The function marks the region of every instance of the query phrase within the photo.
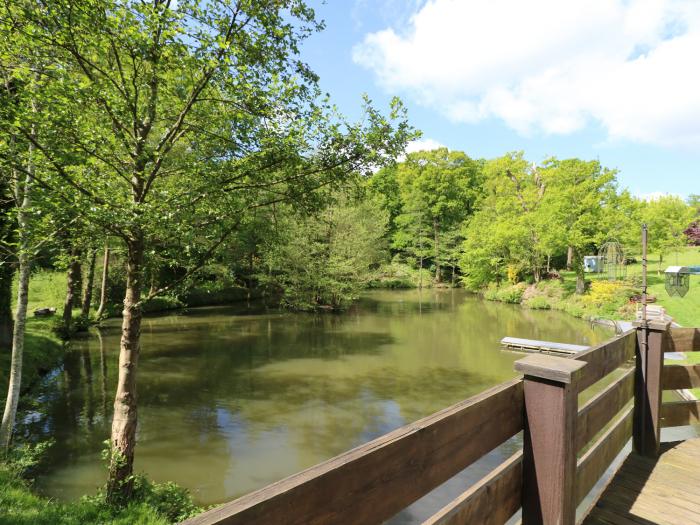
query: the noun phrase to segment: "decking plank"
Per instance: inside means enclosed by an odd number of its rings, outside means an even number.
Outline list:
[[[633,454],[629,456],[584,521],[583,525],[599,525],[603,523],[638,524],[648,525],[653,524],[700,524],[700,485],[698,477],[700,437],[682,442],[664,444],[660,457],[656,461]]]

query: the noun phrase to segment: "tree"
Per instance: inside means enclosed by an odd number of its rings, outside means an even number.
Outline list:
[[[431,236],[433,263],[435,267],[435,282],[440,282],[442,278],[441,270],[444,253],[442,236],[458,226],[468,216],[472,213],[479,194],[480,176],[480,165],[462,152],[450,151],[446,148],[440,148],[435,150],[410,153],[405,161],[399,164],[396,175],[400,190],[402,205],[402,214],[409,216],[405,219],[397,219],[397,223],[409,226],[414,221],[420,222],[419,233],[423,232],[422,221],[427,222]],[[418,246],[422,246],[422,235],[409,235],[408,238],[419,238]],[[405,231],[396,234],[399,238],[407,236]]]
[[[259,277],[263,281],[279,287],[283,292],[283,302],[289,307],[301,309],[344,308],[375,275],[374,271],[386,258],[386,247],[383,240],[388,224],[388,214],[375,199],[354,197],[340,193],[335,202],[315,216],[307,217],[303,215],[278,213],[276,228],[280,235],[270,238],[262,250],[262,258],[269,271]]]
[[[398,155],[412,134],[398,100],[393,102],[389,120],[366,103],[364,119],[359,125],[345,122],[320,95],[315,74],[295,57],[301,40],[322,26],[302,0],[266,1],[211,0],[207,2],[156,0],[150,2],[99,0],[77,4],[71,0],[55,0],[48,5],[26,0],[3,5],[3,17],[11,22],[12,32],[2,35],[7,42],[28,42],[61,65],[47,73],[47,87],[39,94],[47,103],[35,118],[15,123],[8,132],[30,142],[46,167],[37,181],[58,206],[74,205],[85,222],[120,240],[125,250],[126,278],[118,377],[111,437],[111,460],[107,494],[111,502],[124,502],[131,495],[137,416],[136,377],[140,344],[141,309],[144,301],[177,285],[174,281],[144,296],[144,267],[155,248],[192,272],[199,270],[235,230],[249,210],[289,201],[310,210],[323,203],[323,191]],[[10,63],[23,64],[22,56],[16,55]],[[30,133],[34,127],[41,127],[41,136]]]
[[[583,161],[575,158],[562,160],[552,158],[545,161],[540,171],[548,189],[546,197],[542,203],[540,231],[546,232],[548,251],[571,248],[573,255],[573,266],[577,275],[576,290],[581,295],[584,291],[584,276],[583,257],[588,249],[611,239],[611,228],[604,226],[606,214],[616,217],[610,204],[615,202],[616,193],[615,180],[615,172],[602,167],[598,161]]]
[[[484,195],[474,216],[467,221],[463,235],[465,239],[463,247],[464,252],[460,264],[468,287],[477,288],[491,281],[499,281],[505,277],[505,270],[509,267],[516,273],[528,270],[537,280],[545,258],[545,249],[541,232],[542,222],[538,217],[546,189],[545,184],[535,168],[527,162],[522,152],[516,152],[487,162],[484,166]]]
[[[657,272],[661,272],[663,259],[666,254],[679,249],[687,244],[687,239],[684,232],[695,215],[695,210],[679,197],[671,195],[665,195],[642,204],[641,217],[648,227],[649,250],[659,253]]]

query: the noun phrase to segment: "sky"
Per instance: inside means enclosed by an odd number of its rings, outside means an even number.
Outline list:
[[[410,123],[424,134],[409,150],[443,146],[463,151],[473,158],[491,158],[521,149],[533,163],[549,157],[597,159],[606,167],[618,170],[619,184],[643,199],[666,193],[684,196],[700,192],[700,0],[337,0],[309,0],[318,17],[326,22],[325,30],[309,38],[302,47],[301,56],[321,78],[320,85],[348,118],[361,118],[361,95],[366,92],[378,108],[387,108],[392,96],[399,96],[408,109]]]

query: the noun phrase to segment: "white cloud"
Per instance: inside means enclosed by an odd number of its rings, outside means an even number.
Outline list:
[[[520,133],[568,134],[596,122],[604,127],[611,138],[671,146],[700,147],[700,68],[696,67],[700,50],[700,0],[430,0],[413,14],[404,28],[390,28],[366,35],[363,42],[354,48],[354,61],[372,70],[385,90],[408,94],[424,105],[436,109],[454,121],[473,123],[495,116]]]
[[[429,138],[425,139],[419,139],[409,142],[406,148],[406,153],[411,153],[419,151],[439,149],[440,148],[447,147],[436,140]]]

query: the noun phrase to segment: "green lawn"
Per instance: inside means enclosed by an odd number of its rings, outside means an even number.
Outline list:
[[[648,293],[656,297],[656,303],[664,307],[669,315],[673,317],[674,321],[683,326],[700,326],[700,275],[690,275],[690,290],[684,298],[676,297],[669,297],[664,287],[664,278],[663,271],[667,267],[673,265],[687,266],[692,265],[700,265],[700,247],[688,247],[676,253],[666,255],[661,265],[661,274],[657,274],[659,254],[648,254]],[[641,282],[642,269],[641,256],[634,254],[638,262],[627,267],[627,278],[637,277]],[[575,282],[575,272],[563,272],[562,275],[566,281]],[[588,280],[607,279],[605,274],[586,274]]]

